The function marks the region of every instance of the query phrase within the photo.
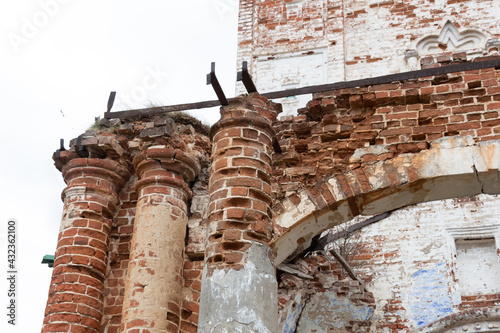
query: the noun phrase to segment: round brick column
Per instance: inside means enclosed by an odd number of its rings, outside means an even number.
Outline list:
[[[118,193],[126,180],[131,176],[128,170],[115,161],[89,158],[77,158],[70,161],[63,167],[62,172],[64,179],[68,186],[63,190],[62,197],[64,204],[63,213],[54,264],[53,272],[42,332],[99,332],[102,317],[104,280],[106,272],[110,229],[118,200]]]
[[[163,146],[155,146],[134,158],[134,166],[140,179],[135,186],[139,197],[137,205],[125,291],[121,328],[121,332],[178,332],[179,328],[183,278],[182,273],[184,259],[185,239],[187,223],[187,201],[191,195],[188,185],[200,171],[200,166],[196,159],[180,151],[167,148]]]
[[[238,98],[229,105],[221,108],[221,120],[212,127],[211,134],[213,142],[212,161],[212,170],[210,178],[210,195],[209,220],[200,306],[199,332],[241,331],[246,332],[278,332],[277,285],[274,268],[268,243],[272,238],[271,203],[271,168],[272,142],[275,135],[272,124],[277,115],[275,104],[257,94],[252,94],[245,98]]]

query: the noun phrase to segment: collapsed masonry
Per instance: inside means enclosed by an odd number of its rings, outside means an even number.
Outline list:
[[[297,115],[276,119],[281,107],[256,94],[239,98],[221,109],[221,120],[208,132],[192,119],[163,116],[115,121],[109,127],[88,131],[72,142],[70,150],[60,151],[53,157],[68,186],[63,191],[64,209],[42,332],[314,332],[407,332],[416,330],[442,332],[450,327],[481,321],[498,326],[500,292],[456,300],[453,280],[439,280],[448,303],[433,302],[434,317],[412,316],[419,309],[398,296],[397,285],[387,286],[390,296],[376,295],[373,286],[383,273],[371,274],[369,268],[378,265],[391,275],[389,256],[378,260],[371,242],[390,247],[379,239],[366,239],[351,262],[366,286],[348,276],[329,254],[314,248],[317,234],[363,215],[374,215],[433,200],[464,197],[473,203],[477,195],[489,195],[482,201],[495,203],[500,192],[500,69],[491,68],[320,93]],[[278,139],[283,153],[273,153],[273,139]],[[419,294],[433,298],[432,290],[422,289]],[[275,268],[286,261],[288,272]],[[455,273],[442,267],[444,277]]]

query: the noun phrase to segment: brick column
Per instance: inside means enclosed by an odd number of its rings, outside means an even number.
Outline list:
[[[275,135],[272,124],[277,115],[275,104],[256,94],[252,94],[247,98],[239,98],[227,106],[221,108],[221,120],[212,127],[211,134],[213,142],[212,161],[212,171],[210,179],[210,194],[209,221],[202,286],[198,332],[272,332],[278,332],[277,287],[275,272],[268,243],[272,238],[271,203],[271,169],[272,141]]]
[[[118,192],[131,173],[115,161],[89,158],[77,158],[70,161],[63,167],[62,172],[64,179],[68,186],[63,190],[62,196],[64,203],[63,213],[54,264],[53,272],[42,332],[99,332],[102,318],[104,280],[106,272],[109,237],[112,221],[118,201]]]
[[[134,166],[140,179],[135,186],[139,196],[136,213],[125,291],[121,328],[121,332],[178,332],[179,328],[182,293],[184,253],[187,222],[187,201],[191,194],[188,185],[200,171],[200,166],[196,159],[180,151],[167,148],[163,146],[155,146],[147,149],[147,151],[134,158]]]

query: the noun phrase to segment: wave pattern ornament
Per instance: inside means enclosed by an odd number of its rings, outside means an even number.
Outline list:
[[[470,29],[460,32],[451,21],[447,21],[439,35],[431,35],[423,38],[417,45],[417,50],[420,55],[425,54],[432,54],[443,50],[443,46],[447,50],[451,51],[456,50],[467,50],[479,48],[483,48],[487,39],[486,35],[479,31]]]

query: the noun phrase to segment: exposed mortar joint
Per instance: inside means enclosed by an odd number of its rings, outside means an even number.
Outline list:
[[[100,272],[99,270],[95,268],[91,265],[90,265],[73,264],[69,266],[78,267],[82,267],[89,270],[89,272],[97,275],[101,278],[103,279],[106,277],[105,273]]]

